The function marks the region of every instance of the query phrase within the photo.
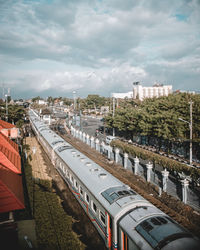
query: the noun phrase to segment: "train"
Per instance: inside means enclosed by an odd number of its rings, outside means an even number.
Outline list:
[[[52,130],[43,122],[34,110],[29,109],[29,118],[32,129],[39,142],[47,154],[55,168],[62,177],[92,222],[103,239],[107,248],[114,250],[131,250],[135,249],[148,250],[154,249],[171,250],[178,250],[199,249],[200,244],[200,240],[181,226],[170,217],[141,196],[128,186],[116,178],[104,169],[75,148]]]

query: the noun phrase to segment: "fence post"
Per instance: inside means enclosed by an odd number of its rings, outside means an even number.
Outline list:
[[[85,139],[86,135],[85,132],[83,132],[82,139],[82,140],[85,144]]]
[[[134,158],[134,174],[137,175],[138,174],[139,160],[139,159],[136,155],[136,158]]]
[[[86,136],[86,142],[89,146],[90,144],[90,137],[88,133]]]
[[[127,169],[128,165],[128,154],[126,153],[124,153],[124,168]]]
[[[95,141],[96,146],[96,150],[99,152],[100,152],[100,148],[99,141],[98,137]]]
[[[150,162],[146,164],[147,172],[147,182],[150,182],[151,180],[151,173],[153,166]]]
[[[189,183],[190,182],[186,179],[182,180],[181,179],[182,191],[182,200],[186,205],[187,201],[187,190]]]
[[[169,174],[169,170],[168,172],[165,168],[164,171],[161,171],[162,175],[162,187],[164,192],[168,191],[167,190],[167,183]]]
[[[118,163],[119,159],[119,155],[120,149],[119,148],[115,148],[115,162]]]
[[[79,131],[79,139],[82,140],[82,133],[83,135],[82,131]]]
[[[104,151],[104,148],[105,144],[102,140],[101,147],[101,152],[103,155]]]
[[[92,135],[90,139],[91,147],[92,148],[94,148],[94,137]]]

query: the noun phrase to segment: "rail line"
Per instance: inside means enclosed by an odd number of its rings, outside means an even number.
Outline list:
[[[127,171],[118,165],[116,164],[109,165],[105,158],[99,153],[96,150],[92,149],[87,145],[82,142],[81,141],[71,137],[70,135],[63,135],[59,130],[54,128],[55,131],[64,139],[68,142],[74,147],[78,150],[84,154],[89,158],[98,164],[117,178],[121,181],[128,185],[139,194],[149,201],[165,213],[167,214],[180,224],[186,228],[191,232],[199,237],[200,237],[200,227],[192,223],[185,217],[181,215],[166,205],[156,198],[142,190],[140,187],[127,180]],[[119,174],[117,170],[121,172]],[[99,154],[98,157],[95,156]],[[144,185],[146,185],[145,182]]]

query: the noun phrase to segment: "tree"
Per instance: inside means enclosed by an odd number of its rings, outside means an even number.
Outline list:
[[[39,96],[32,98],[32,101],[33,103],[41,99],[40,96]]]

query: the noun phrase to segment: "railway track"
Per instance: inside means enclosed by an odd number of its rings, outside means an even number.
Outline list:
[[[151,184],[149,184],[144,181],[139,177],[134,175],[127,171],[121,166],[114,163],[109,165],[109,161],[103,156],[94,149],[92,149],[87,145],[79,140],[76,139],[69,135],[64,134],[59,132],[59,130],[56,130],[57,133],[74,147],[85,155],[92,160],[109,172],[121,181],[128,185],[139,194],[149,201],[165,213],[167,214],[180,224],[186,228],[191,232],[200,238],[200,227],[198,223],[196,224],[192,223],[189,219],[177,212],[166,204],[159,200],[158,193],[152,188]],[[139,182],[143,182],[142,185],[147,185],[150,192],[146,192],[140,187]],[[186,208],[187,210],[187,205]]]

